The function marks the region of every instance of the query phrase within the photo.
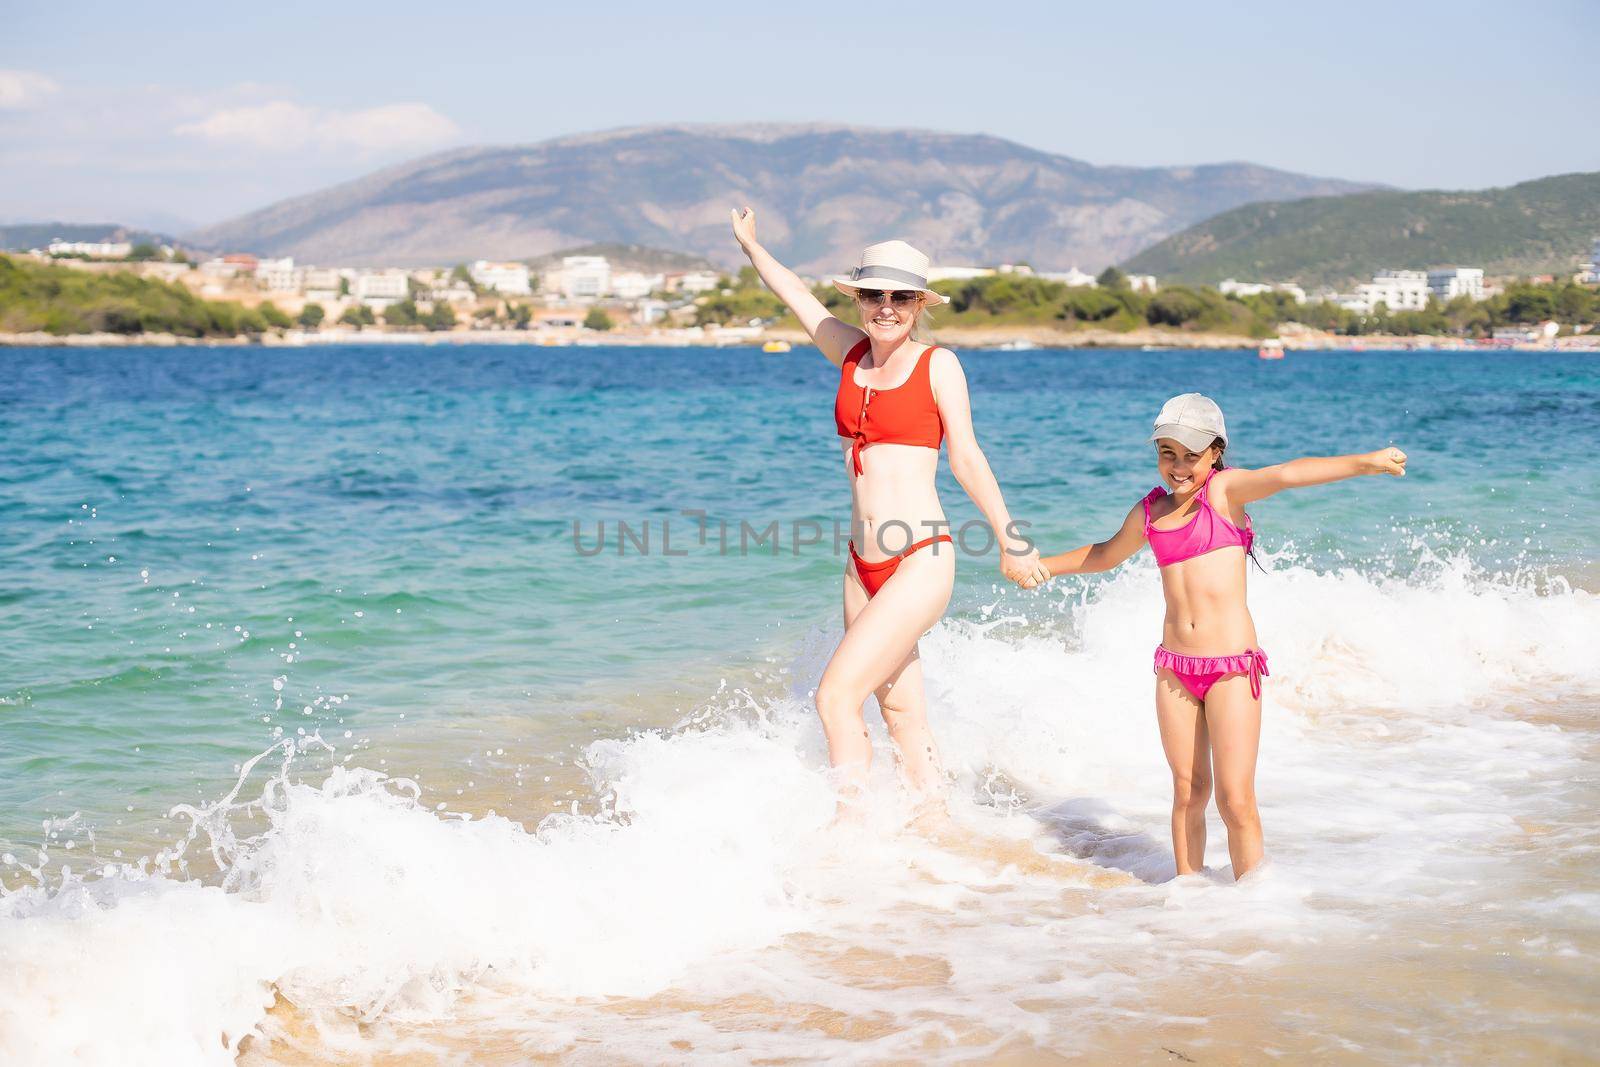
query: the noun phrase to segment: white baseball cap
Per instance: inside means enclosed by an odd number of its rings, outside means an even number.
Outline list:
[[[1187,393],[1169,399],[1163,406],[1154,423],[1154,430],[1149,439],[1153,442],[1165,438],[1177,440],[1193,452],[1202,452],[1220,437],[1227,444],[1227,434],[1223,415],[1218,405],[1211,399],[1199,393]]]

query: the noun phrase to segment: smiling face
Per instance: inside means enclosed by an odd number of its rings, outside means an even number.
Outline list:
[[[1185,499],[1203,485],[1222,454],[1223,446],[1220,439],[1200,452],[1195,452],[1174,438],[1161,438],[1156,441],[1158,466],[1162,479],[1175,496]]]
[[[889,291],[858,289],[855,294],[862,318],[863,327],[872,341],[879,345],[892,349],[909,337],[924,304],[922,294],[911,290]]]

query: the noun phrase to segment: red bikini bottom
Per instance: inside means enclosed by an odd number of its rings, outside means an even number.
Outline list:
[[[953,542],[951,535],[938,535],[915,543],[896,555],[880,562],[870,563],[862,559],[856,552],[853,541],[849,545],[850,554],[857,574],[870,599],[893,575],[903,559],[916,552],[937,542]]]

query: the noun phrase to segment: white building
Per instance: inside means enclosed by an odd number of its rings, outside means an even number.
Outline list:
[[[666,319],[671,307],[664,301],[652,299],[641,299],[635,306],[635,312],[639,322],[645,325],[654,325]]]
[[[956,280],[962,281],[977,278],[991,276],[996,273],[994,269],[974,266],[944,266],[929,268],[927,275],[927,280],[929,284],[939,281]]]
[[[506,295],[532,295],[530,270],[526,264],[511,262],[494,262],[479,260],[474,263],[469,270],[470,275],[475,283],[484,288]]]
[[[304,295],[308,301],[315,302],[334,301],[340,297],[342,276],[338,269],[305,267],[300,281]]]
[[[359,302],[375,310],[382,310],[409,298],[409,275],[405,270],[387,269],[358,271],[351,283],[351,295]]]
[[[66,255],[79,255],[101,259],[124,259],[132,252],[132,244],[128,242],[71,242],[57,239],[50,242],[47,249],[48,254],[53,256]]]
[[[1594,238],[1590,254],[1590,262],[1585,265],[1579,276],[1578,281],[1591,284],[1600,283],[1600,235]]]
[[[712,291],[718,288],[720,277],[715,271],[694,271],[682,274],[673,279],[669,279],[669,284],[675,281],[677,291],[692,294],[698,294]]]
[[[1357,300],[1365,309],[1364,313],[1371,313],[1379,303],[1384,303],[1390,312],[1422,310],[1426,308],[1430,294],[1428,273],[1423,271],[1399,270],[1387,270],[1375,274],[1372,282],[1357,286],[1356,294]],[[1352,306],[1351,310],[1361,310]]]
[[[639,300],[664,287],[666,277],[662,274],[646,274],[638,272],[619,272],[611,275],[611,294],[620,299],[627,300]]]
[[[258,285],[265,291],[283,293],[298,293],[303,286],[304,268],[296,270],[292,256],[279,259],[263,259],[259,261],[256,272]]]
[[[562,259],[561,291],[567,299],[595,299],[609,295],[612,291],[612,281],[610,265],[607,259],[601,256],[569,256]]]
[[[1075,267],[1065,272],[1046,272],[1039,275],[1042,279],[1061,283],[1074,288],[1078,287],[1097,288],[1098,283],[1095,277]]]
[[[1468,296],[1477,301],[1484,301],[1484,271],[1479,268],[1457,268],[1432,269],[1427,272],[1429,290],[1436,299],[1443,303],[1461,296]]]
[[[1221,294],[1242,297],[1274,292],[1287,294],[1298,304],[1306,304],[1307,296],[1303,288],[1292,283],[1273,283],[1241,282],[1230,278],[1219,283],[1218,289]]]
[[[1154,275],[1127,274],[1126,279],[1131,290],[1153,293],[1158,289],[1157,280]]]
[[[435,285],[430,291],[432,301],[447,303],[453,305],[464,305],[476,302],[477,296],[473,289],[463,281],[458,280],[452,283],[443,283]]]

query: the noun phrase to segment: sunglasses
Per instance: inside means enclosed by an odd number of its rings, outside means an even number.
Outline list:
[[[860,303],[870,306],[879,305],[886,297],[895,307],[904,307],[913,304],[921,297],[921,293],[914,291],[884,291],[868,289],[856,289],[855,294],[856,298]]]

